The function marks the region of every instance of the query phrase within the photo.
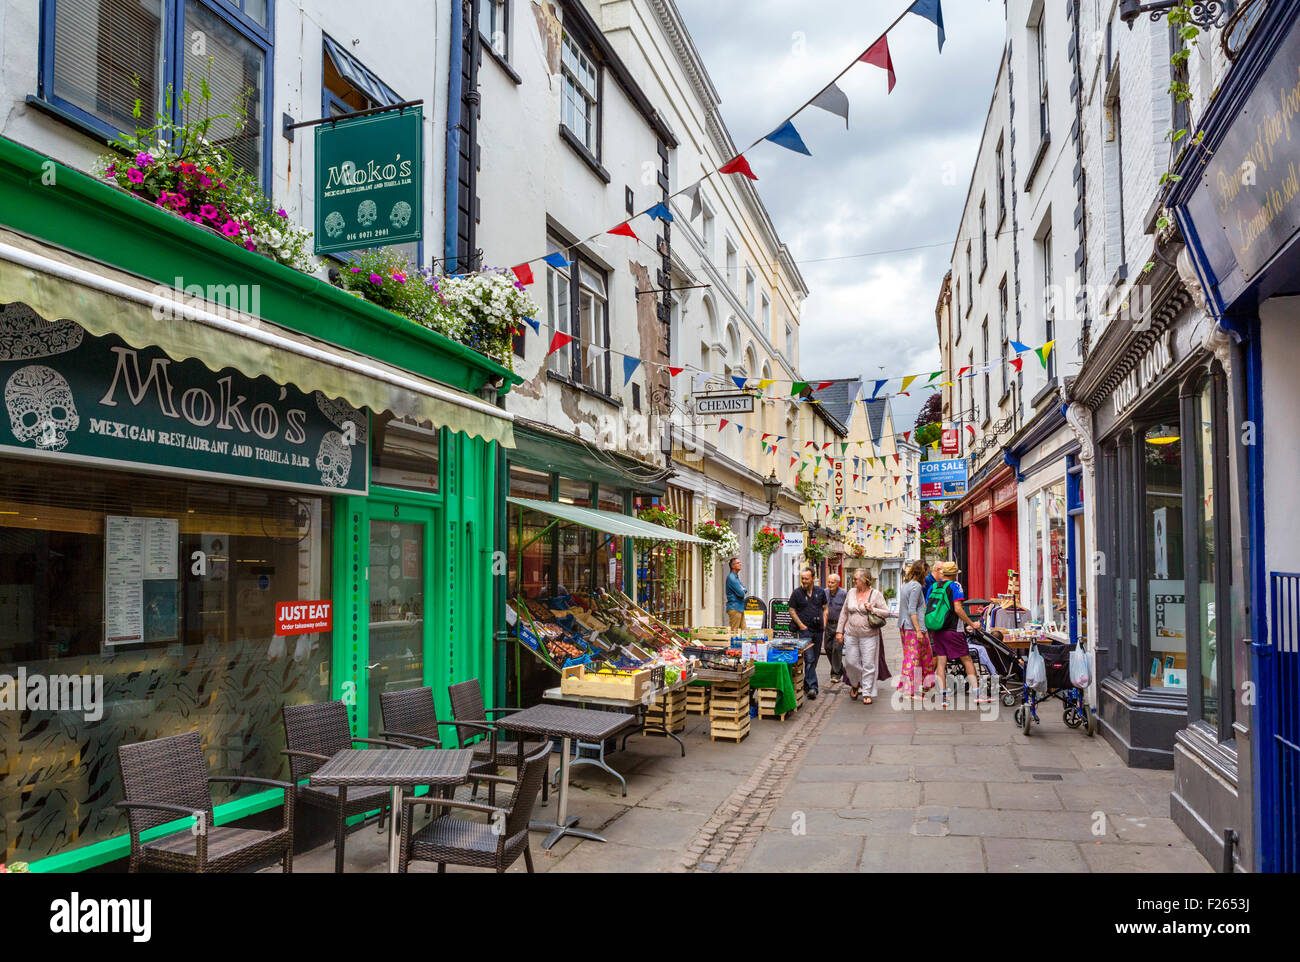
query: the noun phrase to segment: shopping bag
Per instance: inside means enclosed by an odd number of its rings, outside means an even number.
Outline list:
[[[1046,664],[1037,647],[1033,647],[1030,651],[1025,670],[1025,688],[1040,695],[1045,695],[1047,691],[1047,685]]]
[[[1076,646],[1069,656],[1069,676],[1072,685],[1080,689],[1087,689],[1091,684],[1091,675],[1089,661],[1086,651],[1080,647]]]

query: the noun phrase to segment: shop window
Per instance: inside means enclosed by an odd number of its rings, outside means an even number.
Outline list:
[[[535,511],[523,510],[511,506],[507,514],[509,569],[507,573],[507,592],[510,599],[522,595],[530,599],[552,595],[551,563],[555,529],[543,534],[552,519]],[[547,501],[552,499],[552,475],[511,464],[509,472],[509,493],[511,497]]]
[[[281,713],[284,704],[319,701],[331,697],[332,642],[329,632],[284,636],[275,634],[277,603],[331,599],[331,500],[281,491],[8,461],[0,463],[0,672],[85,677],[94,691],[102,682],[102,718],[84,710],[0,711],[0,757],[8,760],[0,785],[0,849],[9,861],[38,859],[127,832],[126,818],[113,804],[122,797],[116,746],[199,729],[212,774],[285,778]],[[235,787],[213,784],[214,802],[228,802]]]
[[[372,446],[372,467],[371,480],[375,484],[426,492],[439,491],[440,465],[440,435],[439,430],[393,419],[387,414],[374,418],[374,442]]]
[[[187,118],[179,93],[184,89],[197,96],[201,76],[211,89],[209,138],[229,149],[239,165],[266,183],[269,179],[269,157],[265,147],[265,104],[271,48],[267,0],[233,0],[220,4],[199,0],[45,0],[47,29],[41,36],[41,92],[56,106],[71,113],[108,139],[155,123],[155,114],[162,113],[178,124]],[[138,100],[142,116],[133,115]]]
[[[600,73],[589,52],[566,29],[562,39],[562,123],[594,158],[599,160],[601,155],[599,129]]]
[[[1119,563],[1120,589],[1116,594],[1116,622],[1122,641],[1122,670],[1124,678],[1136,685],[1138,678],[1140,655],[1137,579],[1137,540],[1134,536],[1138,523],[1137,491],[1138,481],[1135,452],[1139,440],[1132,435],[1126,435],[1120,440],[1118,461],[1119,469],[1117,484],[1119,509],[1117,515],[1120,519],[1115,532],[1115,548]]]
[[[510,4],[509,0],[480,0],[479,15],[479,31],[484,40],[492,51],[504,60],[509,60],[509,20]]]
[[[1186,687],[1186,591],[1184,578],[1182,460],[1183,445],[1178,424],[1162,423],[1146,428],[1142,435],[1143,484],[1142,517],[1142,575],[1150,662],[1140,671],[1143,682],[1151,687]]]

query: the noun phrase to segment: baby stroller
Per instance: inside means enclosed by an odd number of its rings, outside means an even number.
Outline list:
[[[1034,724],[1040,723],[1037,713],[1037,706],[1054,697],[1064,704],[1063,721],[1072,729],[1083,727],[1087,736],[1092,737],[1099,727],[1096,710],[1087,705],[1083,690],[1074,686],[1070,678],[1069,661],[1073,646],[1068,643],[1040,642],[1036,646],[1046,665],[1047,693],[1041,695],[1024,684],[1022,675],[1022,704],[1015,710],[1014,720],[1026,736],[1030,735]],[[1081,650],[1086,650],[1082,639],[1079,643]]]
[[[975,631],[967,629],[966,634],[969,648],[979,667],[981,688],[993,695],[993,678],[997,683],[997,694],[1005,707],[1013,707],[1022,701],[1024,682],[1024,657],[1003,643],[997,634],[981,627]]]

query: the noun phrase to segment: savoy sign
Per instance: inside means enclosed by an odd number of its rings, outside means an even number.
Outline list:
[[[31,312],[0,314],[0,383],[5,411],[0,420],[0,451],[27,456],[59,456],[107,466],[146,466],[163,472],[204,475],[338,493],[364,493],[368,490],[367,415],[343,401],[279,386],[266,377],[250,378],[230,368],[215,373],[195,358],[177,362],[157,347],[133,348],[115,336],[95,337],[71,321],[46,322]]]

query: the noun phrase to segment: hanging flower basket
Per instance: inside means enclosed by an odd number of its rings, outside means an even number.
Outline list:
[[[763,582],[766,582],[768,574],[771,556],[781,544],[783,540],[783,535],[780,529],[765,525],[752,540],[752,547],[761,556]]]
[[[808,537],[804,549],[804,556],[809,563],[815,565],[819,564],[827,558],[830,552],[831,546],[830,540],[812,537]]]
[[[695,527],[695,535],[709,543],[701,547],[701,551],[705,578],[712,576],[714,559],[718,555],[729,557],[736,555],[740,548],[738,539],[726,521],[701,521]]]

